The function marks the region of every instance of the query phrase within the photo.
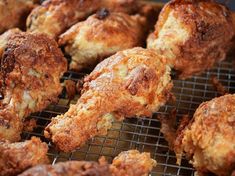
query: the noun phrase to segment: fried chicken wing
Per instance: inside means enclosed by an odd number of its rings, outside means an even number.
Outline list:
[[[31,34],[18,31],[15,34],[12,30],[10,35],[5,43],[5,49],[1,57],[0,61],[0,139],[6,139],[12,142],[20,140],[20,134],[22,130],[24,118],[34,112],[40,111],[48,106],[51,102],[55,102],[62,89],[60,82],[60,78],[67,69],[67,62],[57,44],[54,40],[49,39],[47,36],[40,34]]]
[[[172,85],[170,75],[170,67],[166,64],[166,60],[157,54],[154,50],[148,49],[143,49],[138,47],[119,52],[98,64],[92,73],[84,79],[85,81],[82,94],[76,105],[71,105],[69,110],[64,115],[60,115],[52,119],[51,123],[45,128],[45,136],[52,139],[52,140],[60,150],[67,152],[75,149],[83,144],[89,139],[97,135],[107,133],[107,129],[111,128],[112,122],[114,118],[122,120],[124,117],[143,116],[151,116],[152,112],[156,111],[166,102],[169,97]]]
[[[202,175],[206,173],[211,172],[219,176],[225,176],[230,175],[235,168],[235,106],[235,94],[231,95],[227,95],[219,97],[207,102],[202,103],[196,111],[194,115],[193,120],[181,133],[180,141],[177,141],[178,143],[175,150],[182,151],[176,153],[180,161],[182,152],[185,152],[187,156],[191,159],[192,164],[196,169]]]
[[[144,26],[146,19],[138,15],[132,16],[122,13],[115,12],[111,13],[105,9],[100,10],[97,14],[90,16],[86,21],[78,23],[72,27],[66,32],[60,36],[59,43],[61,45],[65,45],[65,50],[72,58],[70,68],[74,70],[80,70],[86,68],[94,67],[98,62],[105,58],[114,54],[119,51],[137,46],[143,45],[145,33]]]
[[[25,27],[26,19],[31,10],[35,7],[35,0],[0,0],[0,33],[1,33],[9,29],[16,27],[23,28]]]
[[[132,12],[132,10],[135,6],[134,4],[134,0],[107,0],[109,1],[103,0],[46,0],[42,5],[35,8],[29,16],[27,20],[27,25],[28,31],[38,32],[45,33],[52,37],[57,39],[58,36],[63,33],[67,29],[77,22],[86,19],[90,15],[99,9],[105,7],[111,10],[116,11],[124,11],[128,12],[128,11]]]
[[[109,165],[104,159],[100,159],[98,163],[94,162],[76,161],[71,161],[63,162],[53,165],[41,165],[31,168],[18,176],[47,176],[48,174],[54,176],[73,176],[77,175],[88,176],[147,176],[148,174],[156,164],[156,161],[151,158],[149,153],[140,153],[136,150],[125,151],[121,153],[113,160],[113,164]]]
[[[3,176],[10,176],[10,175],[14,176],[22,172],[31,167],[35,166],[39,164],[44,164],[48,163],[47,153],[48,149],[47,144],[42,142],[39,138],[33,137],[31,139],[24,142],[11,143],[7,142],[0,142],[0,175]]]
[[[224,6],[218,3],[208,0],[173,0],[166,4],[160,14],[159,19],[155,27],[155,32],[150,35],[147,42],[148,44],[148,48],[154,48],[158,53],[163,55],[169,60],[176,71],[178,71],[180,78],[184,79],[201,72],[212,67],[216,62],[224,60],[227,52],[231,46],[234,35],[232,13]]]

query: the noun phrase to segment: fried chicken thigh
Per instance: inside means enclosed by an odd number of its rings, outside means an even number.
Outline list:
[[[47,107],[50,103],[55,102],[62,89],[60,82],[60,78],[67,69],[67,62],[55,41],[50,39],[46,36],[41,34],[31,34],[18,31],[15,34],[13,30],[5,43],[5,49],[1,57],[0,61],[0,139],[6,139],[12,142],[20,140],[20,136],[23,126],[23,122],[25,117],[34,112],[38,112]]]
[[[155,27],[155,32],[150,35],[147,42],[148,44],[148,48],[152,48],[156,50],[170,61],[175,70],[178,71],[180,79],[184,79],[201,72],[212,67],[216,62],[224,60],[227,52],[231,46],[234,35],[232,13],[224,6],[218,3],[208,0],[172,0],[171,2],[167,3],[160,14],[159,19]]]
[[[18,176],[47,176],[48,174],[54,176],[73,176],[77,175],[88,176],[147,176],[148,174],[156,164],[156,161],[151,158],[149,153],[140,153],[136,150],[129,150],[131,151],[122,152],[113,160],[113,164],[109,165],[104,159],[100,159],[99,163],[94,162],[76,161],[71,161],[63,162],[53,165],[41,165],[31,168]]]
[[[111,13],[105,9],[100,10],[97,14],[90,16],[86,21],[78,23],[72,27],[65,33],[60,36],[59,43],[61,45],[65,45],[65,50],[72,58],[70,69],[76,70],[80,70],[86,68],[94,67],[98,62],[105,58],[114,54],[119,51],[137,46],[143,45],[145,33],[144,26],[146,19],[138,15],[130,16],[127,14],[115,12]]]
[[[1,33],[7,30],[15,27],[24,28],[25,26],[27,16],[34,7],[36,5],[34,4],[35,0],[0,0],[0,33]]]
[[[225,176],[230,175],[235,168],[235,102],[235,94],[231,95],[227,95],[219,97],[207,102],[202,103],[196,111],[194,115],[193,121],[178,135],[181,137],[176,140],[177,144],[175,148],[179,161],[183,151],[187,155],[190,159],[192,164],[201,175],[206,173],[211,172],[219,176]]]
[[[83,144],[89,139],[97,135],[107,133],[107,129],[111,128],[112,122],[114,118],[122,120],[124,117],[143,116],[151,116],[152,112],[156,111],[166,102],[169,97],[172,85],[170,75],[170,67],[166,64],[166,60],[157,54],[154,50],[148,49],[143,49],[138,47],[119,52],[99,63],[91,74],[85,78],[85,81],[82,94],[76,105],[71,105],[69,110],[64,115],[60,115],[52,119],[51,123],[45,128],[45,136],[52,139],[52,140],[60,150],[67,152],[75,149]]]
[[[33,139],[22,142],[13,143],[5,142],[0,142],[0,176],[10,176],[10,175],[14,176],[22,172],[31,167],[35,166],[39,164],[44,164],[48,163],[47,153],[48,149],[47,144],[42,142],[39,138],[33,137],[31,138]]]
[[[74,24],[85,19],[90,15],[99,9],[105,7],[111,10],[116,11],[123,11],[131,13],[134,6],[134,0],[113,0],[109,1],[103,0],[45,0],[42,5],[35,8],[29,16],[27,20],[27,25],[28,31],[39,32],[47,34],[55,39],[66,30]]]

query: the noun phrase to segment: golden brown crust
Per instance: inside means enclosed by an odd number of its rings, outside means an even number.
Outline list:
[[[86,19],[90,15],[96,11],[102,8],[106,8],[114,12],[124,12],[130,14],[136,13],[138,9],[137,6],[136,0],[78,0],[47,0],[41,5],[34,9],[27,19],[27,25],[28,31],[38,32],[45,33],[52,37],[56,39],[61,34],[71,26],[77,22]]]
[[[179,73],[180,78],[184,79],[198,73],[210,68],[217,62],[225,59],[227,51],[228,51],[231,45],[232,39],[234,36],[232,13],[224,6],[212,1],[195,0],[191,1],[187,0],[174,0],[165,5],[159,17],[159,19],[156,25],[154,34],[151,34],[148,40],[148,48],[155,48],[160,53],[169,59],[174,67]]]
[[[28,170],[19,175],[20,176],[49,176],[47,175],[56,176],[76,176],[74,175],[81,176],[111,176],[110,172],[109,171],[109,166],[107,163],[99,164],[95,162],[75,161],[66,161],[68,162],[58,163],[56,164],[52,166],[53,165],[39,165]]]
[[[170,75],[170,69],[166,62],[167,60],[156,54],[155,50],[139,48],[138,47],[119,52],[98,64],[91,74],[85,78],[85,81],[82,94],[76,105],[71,105],[70,109],[63,115],[53,118],[51,123],[45,128],[45,136],[52,139],[52,140],[60,150],[67,152],[75,149],[80,146],[89,139],[97,135],[107,133],[107,129],[111,128],[111,125],[114,117],[120,119],[124,117],[143,116],[149,116],[168,100],[172,85]]]
[[[135,150],[130,150],[128,151],[122,152],[116,157],[114,159],[110,168],[111,172],[112,172],[112,176],[148,176],[150,171],[157,165],[156,161],[152,159],[151,160],[150,153],[140,153],[139,151]]]
[[[23,142],[14,143],[10,144],[9,142],[0,142],[0,175],[3,176],[14,176],[29,168],[34,166],[38,164],[43,164],[48,163],[47,152],[48,148],[46,143],[41,142],[39,138],[33,137],[31,138],[33,139]]]
[[[72,25],[77,22],[84,19],[88,16],[93,12],[99,8],[99,0],[47,0],[42,3],[42,5],[35,8],[29,16],[27,20],[27,25],[28,31],[45,33],[46,34],[54,38],[57,38],[58,36]]]
[[[25,28],[26,19],[31,10],[35,7],[34,0],[1,0],[0,3],[0,22],[1,20],[0,27],[0,33],[1,33],[9,29],[16,27],[23,29]]]
[[[65,50],[72,58],[70,69],[76,70],[80,71],[81,69],[94,67],[98,62],[111,55],[119,51],[137,46],[142,46],[144,42],[145,36],[144,24],[146,24],[146,19],[138,15],[132,16],[123,13],[111,12],[105,9],[104,9],[89,17],[86,21],[78,23],[72,27],[66,32],[60,36],[59,43],[61,45],[65,45]]]
[[[99,163],[94,162],[74,161],[68,161],[63,163],[59,163],[52,166],[50,165],[41,165],[31,168],[18,176],[47,176],[48,174],[52,176],[76,176],[74,175],[83,176],[147,176],[148,174],[156,164],[156,161],[151,158],[149,153],[141,153],[136,150],[131,150],[124,152],[120,153],[113,161],[112,165],[107,164],[104,158],[100,158]]]
[[[34,112],[40,111],[48,106],[51,102],[55,102],[62,89],[60,82],[60,78],[67,69],[67,62],[57,44],[55,41],[50,39],[46,35],[31,34],[22,32],[18,32],[9,37],[5,49],[1,58],[0,87],[0,92],[3,97],[0,101],[0,139],[4,138],[12,141],[16,141],[20,139],[20,134],[23,127],[23,122],[25,117]]]
[[[182,132],[181,146],[186,155],[191,158],[191,162],[198,172],[203,173],[211,172],[217,175],[222,176],[230,175],[235,168],[235,127],[235,94],[231,95],[227,95],[219,97],[207,102],[202,103],[196,111],[193,120],[189,126]]]

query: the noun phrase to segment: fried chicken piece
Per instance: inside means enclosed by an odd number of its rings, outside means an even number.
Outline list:
[[[46,128],[44,133],[47,138],[51,138],[52,140],[60,150],[67,152],[75,149],[83,144],[89,139],[97,135],[106,134],[107,130],[111,128],[114,118],[120,120],[125,117],[142,116],[151,116],[153,112],[157,111],[168,99],[170,94],[170,90],[172,86],[170,75],[170,67],[166,64],[166,60],[157,54],[154,50],[137,47],[119,52],[99,63],[90,75],[86,77],[83,89],[82,94],[76,105],[71,105],[69,110],[64,115],[60,115],[52,119],[51,123]]]
[[[177,147],[183,152],[191,159],[191,163],[196,169],[202,175],[206,173],[211,172],[219,176],[225,176],[230,175],[235,168],[235,106],[235,94],[231,95],[225,95],[207,102],[202,103],[196,111],[194,115],[193,121],[184,129],[180,135],[182,136],[180,143]],[[180,152],[177,152],[177,156],[181,156]],[[179,160],[182,158],[178,158]]]
[[[129,11],[131,12],[133,8],[134,0],[77,0],[45,0],[42,5],[35,8],[29,16],[27,20],[27,25],[28,31],[38,32],[45,33],[54,38],[57,39],[57,37],[74,24],[85,19],[90,15],[99,9],[105,7],[114,11]],[[133,6],[126,6],[131,5]]]
[[[148,176],[151,171],[156,165],[157,164],[155,160],[151,159],[150,154],[151,153],[140,153],[139,151],[135,150],[130,150],[128,151],[122,152],[115,158],[114,159],[112,164],[110,168],[111,170],[112,176]]]
[[[35,166],[39,164],[44,164],[48,163],[47,153],[48,149],[47,144],[42,142],[39,138],[33,137],[31,139],[24,142],[10,143],[1,141],[0,144],[0,176],[11,176],[9,175],[15,176],[15,175],[20,173],[31,167]]]
[[[64,162],[60,162],[54,165],[39,165],[27,170],[18,176],[49,176],[47,175],[54,176],[112,176],[109,170],[109,166],[106,162],[104,163],[89,162],[83,161],[68,161]]]
[[[105,58],[114,54],[118,51],[143,45],[144,41],[145,32],[144,27],[145,22],[146,24],[146,19],[138,15],[130,16],[127,14],[115,12],[111,13],[106,9],[102,9],[102,10],[91,16],[84,22],[80,22],[73,26],[68,31],[61,35],[59,41],[59,45],[65,45],[65,50],[72,58],[70,69],[80,71],[81,69],[94,67],[97,63]]]
[[[47,36],[40,34],[31,34],[17,31],[16,33],[13,32],[6,43],[5,48],[0,60],[0,114],[0,139],[6,139],[12,142],[20,140],[20,136],[23,126],[23,120],[31,113],[40,111],[45,108],[51,103],[57,101],[59,95],[62,90],[62,86],[60,84],[60,78],[67,69],[67,62],[57,44],[54,40],[49,39]]]
[[[140,153],[136,150],[125,151],[121,153],[113,160],[113,164],[109,165],[102,157],[99,161],[99,163],[93,162],[77,161],[73,161],[61,162],[57,164],[53,165],[41,165],[31,168],[18,176],[47,176],[48,174],[54,176],[73,176],[77,175],[88,176],[141,176],[147,176],[148,174],[156,164],[156,161],[151,158],[149,153]]]
[[[232,13],[224,6],[218,3],[208,0],[173,0],[166,4],[160,14],[159,19],[155,27],[155,32],[150,35],[147,42],[148,44],[148,48],[154,48],[160,54],[161,54],[169,60],[174,68],[178,72],[181,79],[187,78],[195,74],[198,74],[205,70],[210,68],[217,62],[224,60],[226,57],[227,52],[231,46],[233,37],[235,33],[233,28]]]
[[[1,33],[9,29],[16,27],[18,27],[22,29],[25,28],[26,19],[31,10],[35,7],[35,0],[0,0],[0,22],[1,20],[0,27],[0,33]]]
[[[27,25],[28,31],[39,32],[44,33],[48,35],[53,38],[56,38],[63,32],[71,26],[77,22],[83,20],[92,13],[99,8],[100,0],[46,0],[39,6],[33,10],[27,19]]]

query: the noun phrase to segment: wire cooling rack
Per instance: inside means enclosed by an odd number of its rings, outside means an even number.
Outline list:
[[[187,160],[183,159],[180,166],[176,165],[176,158],[174,152],[170,151],[167,143],[164,139],[163,135],[160,131],[160,123],[157,119],[158,114],[168,115],[175,107],[177,111],[177,117],[179,118],[188,113],[191,117],[200,103],[210,100],[215,97],[219,96],[219,94],[214,88],[211,82],[212,76],[215,76],[221,82],[228,92],[235,93],[235,66],[233,63],[227,61],[220,63],[211,70],[202,74],[183,81],[181,80],[173,80],[174,84],[173,92],[176,97],[176,102],[164,106],[156,113],[154,113],[152,118],[143,118],[139,119],[133,118],[127,119],[122,122],[114,122],[112,127],[109,131],[107,135],[95,137],[89,141],[82,147],[71,153],[64,153],[56,150],[54,145],[49,140],[45,139],[43,133],[44,129],[50,122],[51,118],[66,112],[69,108],[69,104],[75,104],[80,95],[77,95],[71,102],[66,98],[67,96],[65,90],[61,95],[58,103],[51,105],[42,112],[33,114],[28,118],[33,118],[37,120],[37,125],[33,132],[28,132],[24,131],[22,135],[22,140],[29,139],[33,136],[39,137],[48,144],[49,148],[48,155],[52,164],[63,161],[76,160],[97,161],[101,156],[105,156],[109,162],[122,151],[125,151],[131,149],[136,149],[142,152],[151,152],[151,157],[158,161],[157,165],[152,171],[150,175],[153,176],[172,176],[176,175],[185,176],[194,176],[194,170]],[[77,81],[83,78],[85,74],[69,71],[63,75],[62,81],[67,80]]]
[[[59,114],[66,112],[69,108],[69,100],[65,98],[67,93],[63,92],[59,100],[58,104],[50,105],[45,111],[31,115],[31,118],[37,119],[37,126],[33,132],[23,132],[23,139],[28,139],[32,136],[38,136],[49,145],[49,150],[48,155],[52,164],[62,161],[73,160],[97,161],[100,156],[105,156],[109,162],[122,151],[130,149],[137,149],[140,151],[150,152],[152,157],[157,160],[158,164],[153,170],[151,174],[155,176],[161,175],[166,176],[174,175],[189,176],[194,174],[194,170],[187,160],[183,160],[180,166],[176,165],[176,158],[173,152],[169,151],[167,142],[164,139],[163,135],[160,131],[160,122],[156,119],[157,115],[162,114],[167,115],[173,108],[177,108],[177,116],[180,117],[185,114],[192,116],[199,104],[203,102],[211,99],[219,95],[214,88],[211,82],[211,77],[216,76],[220,82],[224,85],[227,90],[231,93],[235,92],[235,71],[231,62],[221,62],[211,70],[200,75],[183,81],[179,80],[173,80],[174,84],[173,92],[176,97],[176,103],[168,104],[161,108],[159,112],[154,114],[152,118],[132,119],[127,119],[122,122],[114,122],[112,129],[110,129],[107,135],[93,138],[87,144],[73,152],[69,153],[65,153],[57,151],[51,142],[43,137],[43,131],[45,127],[50,121],[51,117],[54,117]],[[69,71],[64,76],[61,80],[72,80],[76,81],[82,78],[85,75]],[[79,96],[77,96],[70,103],[75,103]]]

